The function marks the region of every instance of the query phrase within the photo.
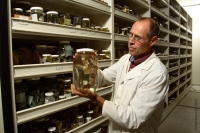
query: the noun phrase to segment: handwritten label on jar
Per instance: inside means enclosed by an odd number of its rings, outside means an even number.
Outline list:
[[[91,32],[91,35],[95,35],[95,32]]]
[[[63,68],[63,66],[58,66],[57,65],[56,70],[62,70]]]
[[[70,33],[76,33],[76,30],[74,29],[70,29]]]

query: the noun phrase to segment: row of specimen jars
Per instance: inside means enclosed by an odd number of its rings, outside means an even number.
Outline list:
[[[16,80],[14,82],[15,93],[16,109],[17,111],[45,104],[66,98],[70,97],[72,96],[70,86],[72,82],[71,80],[72,78],[68,76],[64,75],[60,75],[56,76],[55,75],[53,76],[38,77]]]
[[[44,44],[38,45],[39,44],[34,44],[30,46],[26,46],[26,45],[20,47],[14,48],[13,53],[13,64],[16,65],[32,64],[51,63],[68,62],[72,62],[73,60],[73,56],[76,51],[74,51],[74,49],[70,43],[69,41],[60,41],[58,45],[51,46],[47,45],[42,45]],[[108,50],[104,50],[100,51],[96,50],[98,53],[96,54],[100,55],[98,57],[99,60],[109,59],[111,58],[110,51]]]
[[[47,133],[51,132],[48,130],[55,130],[56,132],[57,133],[64,133],[76,128],[100,116],[101,116],[102,108],[97,104],[93,102],[87,102],[73,107],[56,113],[37,119],[18,126],[18,132],[21,133],[33,133],[31,132],[38,133]],[[107,129],[107,124],[109,123],[105,123],[100,125],[99,124],[98,128],[101,128],[102,131],[106,131],[101,133],[106,133]]]
[[[42,7],[32,7],[28,10],[24,11],[22,8],[18,7],[16,8],[12,8],[12,17],[16,18],[20,18],[25,19],[36,21],[45,22],[56,24],[66,25],[69,26],[73,26],[79,28],[88,28],[99,31],[108,32],[109,32],[108,27],[103,27],[95,25],[94,24],[90,26],[90,18],[87,18],[79,16],[73,16],[67,13],[60,13],[56,11],[47,11],[45,14]]]

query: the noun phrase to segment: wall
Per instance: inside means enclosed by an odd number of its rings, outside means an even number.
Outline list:
[[[200,30],[199,32],[200,28],[200,18],[198,13],[200,13],[200,5],[195,5],[197,6],[185,6],[184,8],[192,18],[193,20],[193,24],[192,22],[193,27],[192,32],[193,32],[192,47],[192,83],[194,87],[196,87],[200,88],[200,57],[199,59],[200,55]]]

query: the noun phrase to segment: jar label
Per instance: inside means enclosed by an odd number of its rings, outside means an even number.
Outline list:
[[[38,21],[38,15],[36,14],[31,14],[31,16],[33,21]]]

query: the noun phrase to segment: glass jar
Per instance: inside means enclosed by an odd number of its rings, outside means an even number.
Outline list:
[[[12,17],[15,17],[15,15],[25,15],[23,13],[23,9],[21,8],[13,8],[12,11]]]
[[[67,129],[66,124],[67,124],[65,120],[64,119],[60,119],[57,124],[57,125],[56,129],[57,127],[57,132],[59,133],[63,133],[67,132]]]
[[[88,18],[83,18],[82,21],[82,28],[90,28],[90,19]]]
[[[53,92],[49,92],[45,93],[45,104],[48,103],[54,102],[55,101],[54,94]]]
[[[108,32],[109,32],[109,31],[107,27],[103,27],[102,26],[101,31]]]
[[[64,95],[60,95],[59,98],[59,100],[62,100],[66,98],[66,96]]]
[[[43,54],[42,57],[42,62],[45,64],[53,62],[52,61],[51,54]]]
[[[127,35],[128,31],[128,28],[122,28],[121,31],[121,35]]]
[[[60,61],[59,55],[51,55],[52,63],[59,63]]]
[[[122,9],[122,11],[129,13],[129,7],[125,5],[124,5]]]
[[[47,76],[42,78],[42,83],[43,81],[44,85],[45,92],[53,92],[54,94],[55,100],[59,100],[60,91],[59,82],[57,80],[55,75],[51,76]]]
[[[32,132],[37,133],[44,133],[45,131],[45,125],[44,127],[45,122],[45,118],[43,117],[44,118],[40,118],[33,121],[34,128],[33,126]]]
[[[64,61],[69,62],[73,61],[73,49],[71,45],[70,46],[70,41],[60,41],[59,43],[64,46],[65,52],[65,57]]]
[[[31,11],[30,10],[26,10],[25,12],[25,16],[31,16]]]
[[[92,110],[88,110],[87,113],[87,117],[91,117],[92,120],[94,117],[94,111]]]
[[[102,50],[102,53],[105,54],[105,58],[108,59],[112,58],[111,57],[110,50]]]
[[[99,54],[98,58],[99,56],[99,58],[97,59],[102,60],[106,59],[106,55],[104,54]]]
[[[73,66],[73,84],[76,86],[77,90],[81,91],[85,89],[90,89],[91,91],[95,91],[98,86],[98,61],[95,55],[95,51],[92,49],[87,48],[77,49],[77,55],[75,59],[74,57]]]
[[[78,27],[76,28],[81,28],[81,24],[82,18],[77,16],[76,15],[73,19],[73,26]]]
[[[42,83],[40,81],[40,77],[33,77],[35,78],[31,78],[25,79],[26,96],[26,99],[28,107],[33,107],[38,106],[44,104],[44,91]]]
[[[88,116],[86,118],[86,123],[90,121],[91,121],[92,117]]]
[[[25,89],[25,88],[22,84],[22,82],[21,84],[22,80],[15,80],[14,83],[15,90],[15,94],[16,108],[17,111],[22,110],[27,108],[26,105]]]
[[[114,23],[114,33],[120,34],[119,33],[119,28],[117,24],[118,23]]]
[[[58,49],[58,53],[60,60],[60,62],[65,62],[65,54],[66,54],[64,46],[62,43],[60,43]]]
[[[48,127],[48,132],[51,133],[57,133],[56,128],[57,127]]]
[[[101,27],[99,26],[95,26],[95,28],[94,29],[98,31],[101,31]]]
[[[37,21],[44,22],[43,8],[41,7],[31,7],[30,10],[31,10],[31,14],[32,20]]]
[[[48,11],[47,14],[47,22],[52,23],[57,23],[58,25],[58,12],[56,11]]]
[[[69,14],[61,14],[60,17],[60,24],[63,25],[71,26],[71,18]]]
[[[84,123],[83,115],[78,115],[77,117],[77,121],[79,126],[83,125]]]
[[[71,91],[71,86],[70,88],[71,84],[71,80],[69,79],[65,79],[67,80],[62,80],[61,86],[61,90],[63,90],[63,92],[66,98],[71,97],[72,96]]]

